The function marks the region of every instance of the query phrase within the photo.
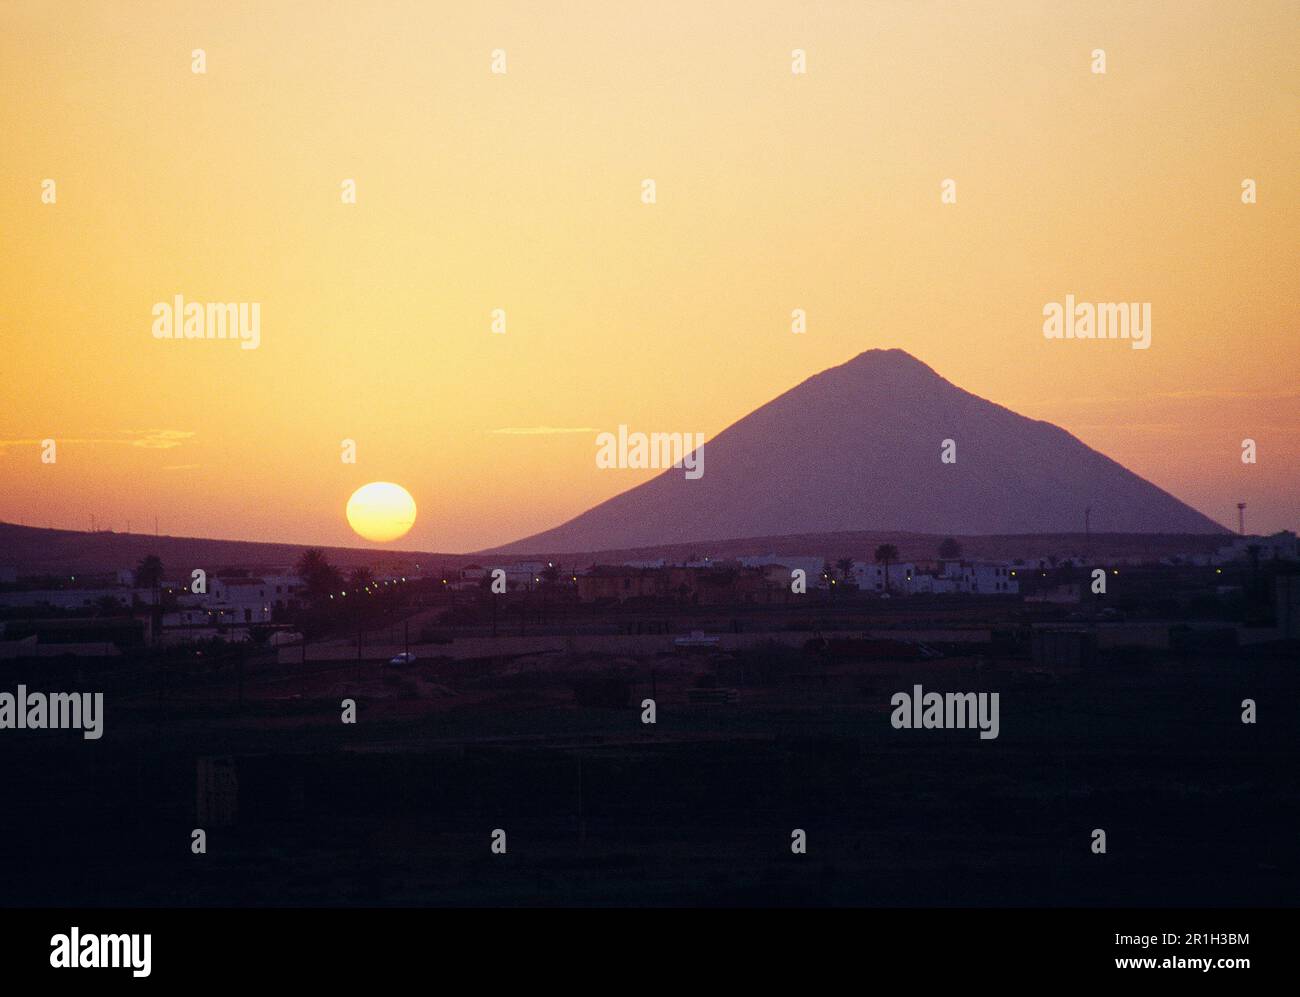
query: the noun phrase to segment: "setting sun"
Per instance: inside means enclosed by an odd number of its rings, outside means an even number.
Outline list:
[[[388,542],[404,536],[413,526],[416,515],[416,505],[410,493],[401,486],[388,482],[372,482],[356,490],[348,501],[346,512],[347,520],[355,532],[365,539],[377,542]]]

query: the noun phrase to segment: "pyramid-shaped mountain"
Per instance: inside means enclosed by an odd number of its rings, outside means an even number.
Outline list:
[[[884,530],[956,535],[1082,532],[1087,507],[1094,532],[1155,533],[1226,533],[1223,527],[1051,423],[1029,419],[958,388],[903,350],[872,350],[812,377],[749,414],[705,444],[702,477],[688,481],[682,469],[670,469],[555,528],[504,546],[500,552],[570,552],[737,538],[861,530]],[[956,463],[940,462],[943,440],[955,441]]]

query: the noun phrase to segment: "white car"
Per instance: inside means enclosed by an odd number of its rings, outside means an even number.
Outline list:
[[[416,662],[416,655],[412,653],[406,652],[395,656],[389,660],[388,665],[404,665]]]
[[[674,646],[688,648],[703,648],[716,647],[719,643],[721,637],[713,635],[706,635],[703,631],[696,630],[685,636],[680,636],[674,640]]]

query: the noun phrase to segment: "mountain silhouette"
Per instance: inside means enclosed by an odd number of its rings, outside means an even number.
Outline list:
[[[811,377],[738,421],[704,445],[703,476],[687,481],[681,468],[668,470],[557,527],[498,548],[501,553],[532,551],[569,552],[736,538],[860,530],[892,530],[954,535],[1082,532],[1087,507],[1093,532],[1154,533],[1226,533],[1225,528],[1052,424],[1024,417],[961,389],[905,351],[871,350]],[[944,440],[954,440],[956,463],[940,462]]]

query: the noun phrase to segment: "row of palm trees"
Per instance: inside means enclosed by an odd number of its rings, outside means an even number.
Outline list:
[[[304,551],[294,566],[298,577],[302,579],[306,593],[311,599],[320,601],[344,590],[359,592],[368,590],[376,585],[372,572],[367,567],[356,567],[350,572],[345,581],[342,571],[329,563],[323,549],[313,548]]]

